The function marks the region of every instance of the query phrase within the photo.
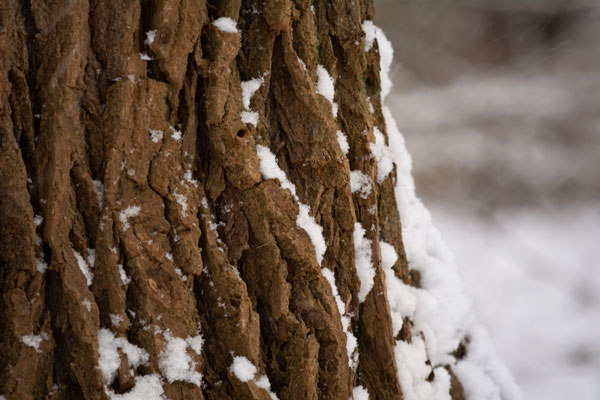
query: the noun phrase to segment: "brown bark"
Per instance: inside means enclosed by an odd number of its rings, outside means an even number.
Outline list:
[[[297,0],[244,1],[142,0],[48,2],[7,0],[0,4],[0,393],[8,399],[108,399],[98,361],[98,331],[105,328],[148,352],[149,361],[132,372],[138,377],[160,372],[159,359],[169,336],[184,338],[201,332],[205,341],[201,355],[188,351],[203,379],[203,385],[162,379],[165,395],[171,399],[268,399],[269,395],[252,381],[242,382],[229,371],[234,356],[244,356],[269,378],[272,390],[282,399],[348,399],[357,384],[367,388],[373,399],[401,399],[384,277],[380,264],[379,239],[392,243],[400,257],[395,269],[399,277],[414,285],[403,251],[400,222],[393,192],[393,173],[365,199],[350,191],[350,170],[361,170],[377,183],[376,161],[368,155],[374,126],[384,126],[379,99],[379,57],[376,51],[365,52],[361,21],[373,18],[371,1],[341,2],[319,1]],[[320,266],[308,234],[297,226],[298,202],[274,180],[263,180],[256,151],[257,144],[269,147],[322,228],[328,249]],[[362,304],[358,301],[359,282],[354,261],[353,231],[357,220],[368,230],[376,273],[374,287]],[[320,268],[331,268],[359,343],[360,361],[356,372],[349,366],[345,335],[331,289]],[[242,122],[241,82],[264,76],[264,83],[252,98],[251,109],[260,115],[257,127]],[[334,119],[329,102],[316,91],[317,65],[322,64],[335,79],[339,115]],[[123,394],[134,386],[124,353],[111,390]],[[85,258],[95,254],[92,285],[88,286],[75,252]],[[242,34],[223,32],[211,23],[220,16],[233,18]],[[335,137],[339,129],[347,134],[351,151],[345,158]],[[38,350],[22,342],[24,334],[44,336]],[[158,32],[151,46],[144,44],[146,31]],[[163,139],[151,141],[150,130],[163,131]],[[120,265],[132,280],[124,285],[119,274]],[[96,194],[98,181],[104,186],[102,203]],[[371,97],[377,111],[370,113],[366,97]],[[138,215],[125,215],[133,207],[139,207]],[[142,51],[153,59],[141,60]],[[35,267],[46,263],[45,273]]]

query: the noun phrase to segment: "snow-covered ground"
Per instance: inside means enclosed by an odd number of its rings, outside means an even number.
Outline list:
[[[472,299],[478,318],[488,329],[499,356],[508,366],[527,399],[536,400],[568,399],[600,400],[600,261],[598,257],[598,244],[600,240],[600,208],[592,205],[578,209],[561,209],[550,213],[532,209],[502,211],[483,217],[474,216],[471,212],[436,204],[432,209],[434,221],[454,253],[465,286]]]

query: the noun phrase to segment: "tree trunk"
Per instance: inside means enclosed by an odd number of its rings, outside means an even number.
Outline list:
[[[412,344],[427,339],[427,332],[416,331],[412,314],[393,325],[388,280],[413,288],[420,286],[419,269],[409,268],[403,245],[396,190],[397,171],[374,151],[390,141],[382,104],[379,43],[363,33],[363,22],[374,17],[372,0],[339,2],[296,0],[238,1],[166,0],[70,1],[6,0],[0,6],[0,392],[8,399],[98,399],[117,398],[222,399],[348,399],[368,392],[372,399],[403,399],[402,369],[398,343]],[[421,361],[428,370],[421,383],[432,384],[445,375],[453,399],[463,399],[463,389],[453,372],[453,364],[464,356],[467,341],[463,341],[451,362]],[[393,253],[391,265],[382,264],[382,249]]]

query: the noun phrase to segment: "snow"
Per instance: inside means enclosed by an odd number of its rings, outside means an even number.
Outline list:
[[[128,206],[125,210],[121,211],[119,215],[119,219],[122,225],[122,230],[123,232],[127,231],[128,228],[129,230],[130,225],[128,220],[131,218],[138,216],[141,209],[139,206]]]
[[[109,396],[111,400],[167,400],[164,390],[162,386],[161,377],[157,374],[152,374],[148,375],[135,377],[134,386],[129,392],[121,394],[116,394],[109,391]]]
[[[100,210],[104,209],[103,208],[103,205],[104,187],[101,181],[99,180],[92,180],[93,184],[95,188],[98,200],[98,202]]]
[[[257,145],[257,152],[260,162],[260,169],[264,179],[278,179],[280,183],[281,188],[285,190],[289,190],[292,195],[297,202],[299,207],[299,213],[296,220],[297,226],[306,231],[309,236],[314,247],[317,260],[320,266],[327,246],[322,233],[322,227],[318,225],[310,214],[310,206],[301,203],[297,195],[295,185],[289,181],[284,171],[280,169],[275,156],[268,147]]]
[[[322,65],[318,65],[317,70],[317,89],[318,93],[325,97],[332,105],[332,113],[335,119],[337,118],[338,106],[336,102],[334,102],[335,88],[333,78],[329,74],[326,68]]]
[[[393,169],[393,162],[394,156],[390,148],[386,145],[384,136],[378,128],[375,126],[373,130],[375,138],[375,142],[370,144],[370,149],[372,153],[375,157],[377,161],[378,181],[380,185],[389,174],[390,174]]]
[[[37,228],[38,227],[43,223],[43,217],[39,215],[35,215],[34,218],[34,224]]]
[[[449,393],[450,387],[450,377],[447,371],[442,367],[433,368],[434,378],[431,382],[427,381],[432,371],[432,367],[427,364],[427,352],[425,344],[420,336],[413,336],[411,344],[400,340],[396,342],[395,351],[395,356],[397,361],[398,373],[404,399],[409,400],[427,400],[431,399],[442,400],[452,400]]]
[[[333,272],[328,268],[323,268],[322,273],[330,285],[341,319],[342,324],[346,337],[346,348],[350,366],[355,369],[357,365],[352,356],[357,349],[357,340],[351,330],[351,323],[350,319],[346,314],[345,304],[344,304],[339,295]]]
[[[163,131],[161,130],[156,130],[150,129],[149,131],[150,135],[150,139],[153,143],[157,143],[163,139]]]
[[[124,269],[122,264],[117,264],[118,269],[120,278],[123,285],[127,285],[131,282],[131,278],[127,275]]]
[[[151,61],[153,58],[149,56],[146,52],[140,52],[142,53],[138,53],[141,59],[141,60],[146,61]]]
[[[98,350],[99,356],[98,363],[102,373],[104,384],[108,386],[112,384],[119,368],[121,361],[120,355],[118,351],[120,349],[126,355],[129,368],[134,370],[139,366],[147,363],[149,359],[148,353],[144,350],[130,343],[125,338],[117,338],[109,329],[101,328],[98,333]]]
[[[245,383],[249,381],[254,379],[257,369],[246,357],[242,356],[235,356],[233,359],[232,365],[230,366],[230,370],[240,381]]]
[[[376,37],[376,31],[378,28],[374,25],[372,21],[368,20],[365,20],[362,25],[363,32],[365,33],[365,51],[368,52],[372,47],[374,43],[374,41]]]
[[[378,178],[384,177],[389,169],[388,157],[393,158],[397,177],[395,195],[402,222],[402,231],[409,268],[420,271],[422,289],[398,294],[392,293],[393,288],[403,288],[398,283],[387,286],[392,318],[396,319],[414,310],[412,343],[397,341],[395,351],[400,383],[406,400],[437,399],[449,399],[450,378],[447,372],[442,366],[446,364],[454,366],[457,371],[468,371],[470,377],[462,382],[466,393],[475,396],[467,399],[497,399],[492,393],[501,393],[503,399],[522,399],[520,391],[505,368],[495,356],[491,345],[480,325],[475,322],[470,304],[464,292],[450,252],[432,223],[430,214],[415,194],[415,187],[411,172],[411,158],[406,149],[404,141],[388,108],[383,106],[383,114],[388,135],[389,149],[385,150],[382,140],[378,145],[378,136],[372,149],[378,159]],[[394,51],[382,31],[367,20],[363,25],[367,39],[366,47],[371,48],[373,37],[377,40],[380,54],[382,102],[391,89],[389,73]],[[382,251],[382,266],[386,274],[386,283],[393,282],[391,266],[397,255],[384,245]],[[470,341],[467,345],[467,354],[473,354],[457,363],[452,353],[467,335]],[[434,381],[426,381],[433,367]],[[394,321],[394,330],[402,325]],[[406,305],[402,305],[404,296],[408,300]],[[429,358],[431,365],[426,363]]]
[[[257,127],[259,116],[258,112],[251,111],[250,107],[250,103],[252,98],[257,90],[261,87],[264,82],[264,77],[256,78],[246,81],[241,82],[242,94],[242,103],[245,111],[241,112],[241,118],[242,122],[251,124]]]
[[[183,381],[191,383],[201,387],[202,374],[196,371],[196,364],[187,352],[187,347],[190,346],[198,354],[202,347],[202,338],[196,338],[191,340],[191,346],[186,339],[172,336],[168,330],[164,335],[166,342],[165,346],[159,355],[159,359],[158,364],[162,374],[170,383],[177,381]]]
[[[213,22],[213,25],[217,27],[220,31],[230,33],[240,33],[237,28],[236,26],[236,22],[232,19],[227,17],[220,17]]]
[[[372,182],[369,176],[365,174],[359,170],[354,170],[350,172],[351,193],[359,192],[361,198],[366,199],[368,198],[372,191]]]
[[[354,387],[352,394],[352,400],[369,400],[369,397],[368,390],[361,385]]]
[[[79,267],[81,271],[84,275],[86,279],[88,287],[89,286],[91,286],[93,281],[93,274],[89,265],[87,261],[82,257],[80,253],[73,249],[72,250],[75,256]]]
[[[144,44],[150,47],[151,47],[155,40],[157,32],[157,30],[151,30],[146,32],[146,38],[144,42]]]
[[[354,228],[353,236],[355,252],[355,262],[358,276],[360,280],[360,288],[358,296],[361,303],[364,301],[374,285],[373,280],[375,276],[375,270],[372,263],[372,241],[365,237],[365,231],[360,223],[356,221]]]
[[[177,190],[174,190],[173,194],[177,202],[180,206],[184,217],[187,213],[188,205],[186,196],[177,192]]]
[[[171,134],[171,138],[177,141],[177,142],[181,142],[182,140],[183,135],[182,132],[176,129],[172,126],[169,127],[172,133]]]
[[[35,259],[36,266],[36,270],[41,273],[45,273],[48,267],[47,263],[40,257],[39,257]]]
[[[235,356],[229,369],[231,373],[235,375],[237,379],[244,383],[252,381],[256,384],[256,386],[268,392],[272,400],[275,400],[279,398],[271,391],[271,386],[268,378],[266,375],[262,375],[255,379],[257,373],[257,369],[245,356]]]
[[[47,334],[44,332],[39,335],[25,335],[21,337],[21,342],[28,346],[33,348],[39,353],[40,351],[39,347],[40,345],[43,340],[47,340],[48,338]]]
[[[91,312],[91,302],[88,300],[86,299],[82,301],[83,306],[85,307],[88,312]]]
[[[349,151],[349,146],[346,135],[341,131],[338,130],[336,133],[338,143],[342,152],[345,156],[347,156]]]
[[[316,257],[319,265],[321,265],[327,246],[322,232],[323,228],[315,222],[314,218],[310,214],[310,207],[298,201],[299,211],[297,218],[296,224],[307,232],[315,249]]]
[[[112,326],[114,327],[118,327],[123,321],[123,319],[121,315],[117,314],[109,314],[109,317],[111,321]]]
[[[398,259],[398,255],[392,245],[380,240],[381,259],[381,263],[384,273],[392,322],[393,336],[397,335],[402,327],[404,316],[414,320],[417,303],[419,299],[419,289],[407,285],[395,276],[394,270],[392,268]],[[425,293],[420,294],[425,296]]]

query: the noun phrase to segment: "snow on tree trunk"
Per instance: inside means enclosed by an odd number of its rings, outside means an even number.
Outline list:
[[[8,0],[0,8],[0,396],[9,399],[376,399],[519,399],[509,373],[498,363],[481,328],[474,321],[450,260],[413,188],[408,152],[383,101],[391,85],[387,74],[392,56],[388,41],[372,22],[373,2],[197,0],[54,2]]]

